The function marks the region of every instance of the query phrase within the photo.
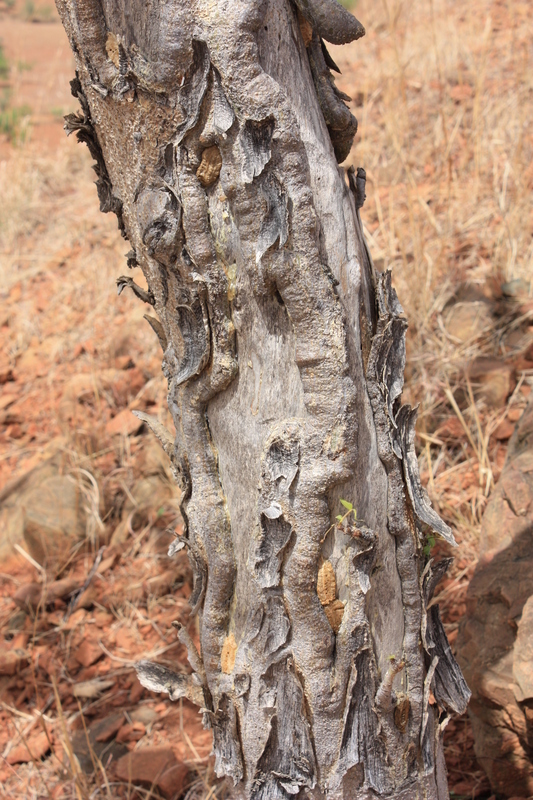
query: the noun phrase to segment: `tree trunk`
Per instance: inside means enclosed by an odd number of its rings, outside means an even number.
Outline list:
[[[78,74],[72,85],[83,113],[67,117],[66,128],[88,144],[95,159],[101,210],[114,211],[131,246],[127,265],[141,268],[150,287],[146,293],[128,277],[119,280],[155,309],[157,317],[146,316],[161,342],[176,437],[145,415],[139,414],[163,442],[181,488],[185,534],[173,549],[186,545],[195,574],[191,603],[200,620],[201,656],[183,628],[193,673],[188,677],[145,662],[138,667],[144,685],[198,702],[213,732],[217,774],[233,777],[237,795],[258,800],[285,798],[448,797],[440,733],[450,712],[464,712],[469,692],[451,654],[436,607],[426,608],[446,564],[431,568],[426,553],[435,534],[454,541],[451,532],[432,510],[420,483],[413,441],[416,412],[399,402],[403,383],[405,320],[388,274],[375,274],[362,234],[359,211],[364,199],[364,170],[347,174],[337,165],[349,152],[357,125],[333,83],[329,68],[336,68],[321,39],[343,44],[364,34],[362,26],[334,0],[248,0],[161,0],[157,3],[110,0],[56,0],[77,60]]]

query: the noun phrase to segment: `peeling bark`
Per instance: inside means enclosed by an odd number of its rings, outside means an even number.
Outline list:
[[[142,269],[150,289],[144,291],[129,277],[119,279],[118,289],[129,288],[156,313],[145,316],[161,344],[175,436],[150,416],[138,413],[162,442],[181,490],[185,535],[170,550],[186,547],[195,574],[191,605],[200,618],[200,654],[182,629],[178,635],[188,648],[192,674],[185,676],[143,661],[138,665],[139,680],[150,689],[196,701],[213,730],[216,774],[231,776],[240,796],[256,800],[298,797],[337,799],[374,796],[446,798],[439,714],[462,710],[469,696],[444,636],[436,608],[426,609],[441,568],[427,565],[422,546],[428,533],[453,541],[452,533],[434,512],[421,486],[413,443],[415,411],[401,404],[406,322],[388,274],[376,274],[363,236],[360,215],[365,193],[365,170],[345,174],[337,165],[350,151],[357,124],[332,80],[336,66],[323,42],[348,42],[364,34],[363,26],[334,0],[242,0],[212,3],[201,0],[163,0],[158,5],[112,0],[56,0],[77,61],[78,74],[72,85],[83,112],[67,117],[66,128],[88,145],[95,160],[102,211],[114,211],[131,245],[127,266]],[[340,498],[350,499],[358,517],[336,526]]]

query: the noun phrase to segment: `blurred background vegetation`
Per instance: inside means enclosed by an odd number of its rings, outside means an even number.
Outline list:
[[[148,411],[169,426],[158,345],[142,318],[145,310],[127,293],[115,298],[115,279],[125,271],[127,244],[120,237],[114,218],[99,213],[90,155],[62,130],[62,115],[78,109],[68,87],[75,70],[70,48],[51,1],[0,0],[0,386],[0,488],[23,482],[3,495],[3,507],[22,507],[20,494],[37,481],[68,477],[82,501],[83,517],[73,529],[85,531],[60,569],[40,570],[11,548],[18,532],[0,522],[0,547],[5,546],[0,589],[0,627],[21,674],[0,677],[0,750],[43,731],[29,727],[39,708],[47,731],[40,757],[0,768],[0,788],[12,799],[39,795],[43,781],[56,798],[88,798],[107,790],[105,769],[88,775],[67,756],[81,724],[99,723],[114,702],[152,709],[125,743],[170,744],[179,749],[195,775],[191,798],[222,796],[225,787],[215,788],[207,743],[193,718],[171,717],[135,684],[131,664],[147,649],[169,648],[161,658],[181,658],[170,621],[178,617],[187,622],[188,567],[173,575],[163,553],[166,531],[180,528],[175,493],[163,462],[131,409]],[[530,3],[513,0],[420,0],[359,0],[355,11],[368,32],[362,40],[330,52],[342,71],[336,84],[349,95],[360,126],[348,164],[367,170],[367,199],[361,214],[376,269],[390,269],[409,322],[405,401],[420,405],[417,445],[422,478],[434,505],[455,531],[460,546],[449,579],[441,584],[439,600],[452,647],[465,609],[465,592],[477,558],[481,517],[505,459],[508,442],[530,394],[533,381],[533,208],[533,124]],[[14,603],[14,589],[66,576],[83,585],[100,546],[107,547],[93,597],[64,624],[65,602],[59,595],[26,613]],[[488,797],[491,789],[474,757],[472,731],[467,718],[449,724],[445,740],[451,787],[456,797]],[[77,649],[89,641],[96,661],[82,665],[93,656]],[[437,542],[436,554],[447,553]]]

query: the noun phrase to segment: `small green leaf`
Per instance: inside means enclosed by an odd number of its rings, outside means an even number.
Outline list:
[[[158,518],[162,516],[165,512],[165,508],[164,507],[160,507],[157,512],[157,516]]]
[[[429,557],[431,550],[435,545],[436,541],[435,537],[431,536],[428,536],[426,540],[425,546],[423,547],[423,551],[425,555]]]
[[[352,511],[353,509],[353,504],[348,501],[344,500],[345,499],[340,499],[340,502],[348,511]]]
[[[336,518],[336,520],[340,521],[344,520],[343,519],[342,515],[337,515]]]

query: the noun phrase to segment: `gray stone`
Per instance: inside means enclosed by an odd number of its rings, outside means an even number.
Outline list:
[[[514,690],[515,696],[518,701],[528,701],[533,699],[533,595],[526,601],[518,627],[513,659],[513,675],[515,683]]]
[[[533,717],[530,707],[533,696],[533,398],[524,413],[510,442],[507,459],[499,482],[493,492],[483,518],[480,541],[480,558],[467,593],[467,613],[461,624],[457,641],[458,659],[472,692],[469,710],[474,732],[476,756],[488,775],[494,792],[505,797],[533,796],[533,765],[531,747]]]
[[[124,715],[120,712],[95,722],[90,725],[87,731],[83,728],[74,732],[71,739],[73,750],[83,772],[88,775],[92,775],[95,771],[95,761],[99,760],[105,768],[111,759],[114,763],[128,752],[125,744],[117,743],[113,738],[110,742],[107,735],[108,731],[115,728],[124,721]]]
[[[141,705],[130,711],[129,715],[133,721],[142,722],[146,726],[147,726],[155,722],[159,716],[157,712],[152,708],[146,705]]]
[[[15,480],[6,485],[0,493],[0,558],[4,560],[15,554],[14,544],[24,545],[25,507],[30,496],[49,479],[60,475],[63,468],[63,456],[57,453],[38,466],[22,475]]]
[[[481,334],[489,329],[493,322],[493,318],[488,303],[482,300],[474,301],[456,302],[445,314],[445,326],[448,333],[460,342],[464,343],[478,338]]]
[[[24,523],[24,538],[28,551],[42,566],[65,560],[72,546],[85,535],[87,518],[84,498],[79,486],[74,477],[57,475],[47,479],[41,484],[26,495],[22,504]]]

